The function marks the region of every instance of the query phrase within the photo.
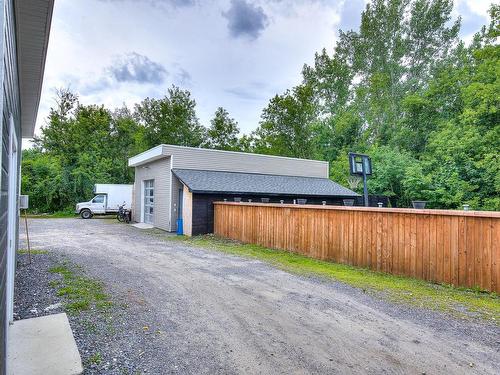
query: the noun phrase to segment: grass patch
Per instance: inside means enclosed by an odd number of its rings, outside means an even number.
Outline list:
[[[58,212],[50,213],[38,213],[32,212],[27,214],[28,218],[71,218],[77,216],[74,212],[70,211],[56,211]]]
[[[109,298],[104,292],[104,288],[101,282],[83,276],[78,273],[66,263],[61,263],[49,269],[49,272],[61,275],[63,280],[50,281],[50,285],[57,289],[57,295],[66,298],[65,307],[68,312],[72,313],[76,313],[93,308],[101,309],[105,309],[111,306],[111,302]]]
[[[236,241],[219,238],[212,235],[190,237],[180,236],[165,236],[167,240],[180,242],[232,254],[261,260],[288,272],[296,274],[334,279],[355,287],[360,288],[367,292],[371,292],[395,302],[446,312],[461,318],[476,317],[500,323],[500,299],[497,294],[433,283],[407,277],[397,276],[330,262],[318,260],[290,252],[266,248],[258,245],[246,244]]]
[[[97,365],[101,364],[102,360],[102,356],[101,353],[97,352],[93,354],[88,358],[88,363],[92,365]]]
[[[32,255],[43,254],[48,254],[48,251],[46,250],[31,249],[31,253]],[[21,254],[27,254],[29,253],[27,249],[20,249],[16,251],[18,252],[16,253]]]

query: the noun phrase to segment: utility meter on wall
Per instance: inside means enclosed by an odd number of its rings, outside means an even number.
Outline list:
[[[28,209],[29,207],[29,196],[27,195],[20,195],[19,198],[19,209]]]

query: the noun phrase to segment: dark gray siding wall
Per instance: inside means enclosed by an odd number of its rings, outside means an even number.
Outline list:
[[[16,50],[15,25],[13,5],[11,0],[0,1],[2,12],[0,15],[0,25],[3,25],[3,46],[0,45],[0,55],[3,59],[2,69],[0,77],[3,77],[1,108],[2,115],[1,122],[0,142],[1,147],[0,202],[0,293],[1,297],[0,306],[0,315],[1,319],[0,326],[0,374],[5,374],[6,336],[6,327],[7,323],[6,312],[6,272],[7,250],[8,189],[9,173],[9,160],[8,156],[9,152],[10,134],[9,118],[12,116],[15,124],[18,141],[18,151],[21,147],[20,116]],[[20,159],[20,151],[18,154]]]

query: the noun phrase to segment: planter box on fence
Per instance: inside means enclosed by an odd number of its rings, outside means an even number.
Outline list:
[[[426,205],[427,201],[412,201],[412,204],[413,208],[418,209],[424,209]]]
[[[354,206],[354,204],[355,200],[353,199],[343,199],[343,202],[344,206]]]

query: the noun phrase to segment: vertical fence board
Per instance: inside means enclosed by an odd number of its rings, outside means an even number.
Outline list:
[[[451,253],[452,255],[451,246],[451,217],[443,217],[443,275],[442,279],[446,284],[450,284],[451,280]]]
[[[482,272],[482,281],[481,288],[485,290],[491,290],[491,267],[492,231],[492,218],[483,219],[485,223],[483,227],[483,231],[484,235],[483,240],[483,249],[482,264],[483,266],[481,270]]]
[[[398,274],[399,266],[399,253],[398,249],[399,243],[399,215],[395,214],[397,215],[393,215],[394,218],[393,223],[393,236],[392,243],[393,245],[391,250],[392,254],[391,273],[393,273]]]
[[[473,221],[466,218],[465,226],[466,234],[466,251],[465,249],[466,255],[466,265],[467,269],[466,286],[473,287],[475,284],[474,274],[475,264],[474,247],[477,245],[476,238],[475,228],[473,224]]]
[[[437,222],[436,217],[431,215],[429,218],[429,227],[430,225],[429,234],[429,264],[428,262],[429,270],[429,280],[435,280],[436,276],[437,251],[436,247],[437,241],[436,242],[437,234]]]
[[[459,280],[458,284],[466,286],[467,284],[467,261],[466,244],[467,240],[466,223],[465,217],[461,217],[457,220],[459,220],[459,233],[458,237],[459,245],[459,267],[458,271],[459,275]]]
[[[396,274],[403,275],[405,272],[405,218],[403,214],[398,214],[399,219],[398,226],[398,273]]]
[[[451,253],[451,260],[450,269],[451,275],[450,284],[455,285],[459,285],[459,223],[459,217],[451,217],[450,241],[451,245],[450,249]]]
[[[474,262],[473,266],[474,272],[474,286],[480,287],[482,284],[482,271],[481,273],[482,265],[482,260],[483,250],[482,252],[483,244],[483,232],[482,227],[484,219],[479,219],[481,225],[471,225],[475,233],[474,254]]]
[[[406,275],[411,276],[411,221],[411,216],[407,214],[404,214],[405,235],[404,256],[405,259],[404,272],[403,274]]]
[[[436,216],[436,227],[437,243],[436,248],[437,252],[436,261],[436,273],[434,281],[443,280],[443,262],[444,240],[443,236],[444,234],[444,216]]]
[[[492,231],[491,235],[492,241],[491,255],[492,259],[491,264],[491,273],[492,277],[491,282],[491,290],[495,291],[500,292],[500,220],[496,220],[492,219]]]
[[[423,239],[422,244],[422,274],[421,278],[428,280],[430,280],[430,265],[429,258],[430,260],[430,255],[431,229],[430,231],[431,226],[432,218],[426,215],[422,217],[421,223],[423,232],[422,235]]]
[[[428,236],[428,232],[424,226],[425,221],[424,217],[420,215],[416,217],[416,227],[415,231],[416,241],[416,253],[415,276],[418,278],[423,278],[423,266],[422,268],[423,254],[424,242]]]

